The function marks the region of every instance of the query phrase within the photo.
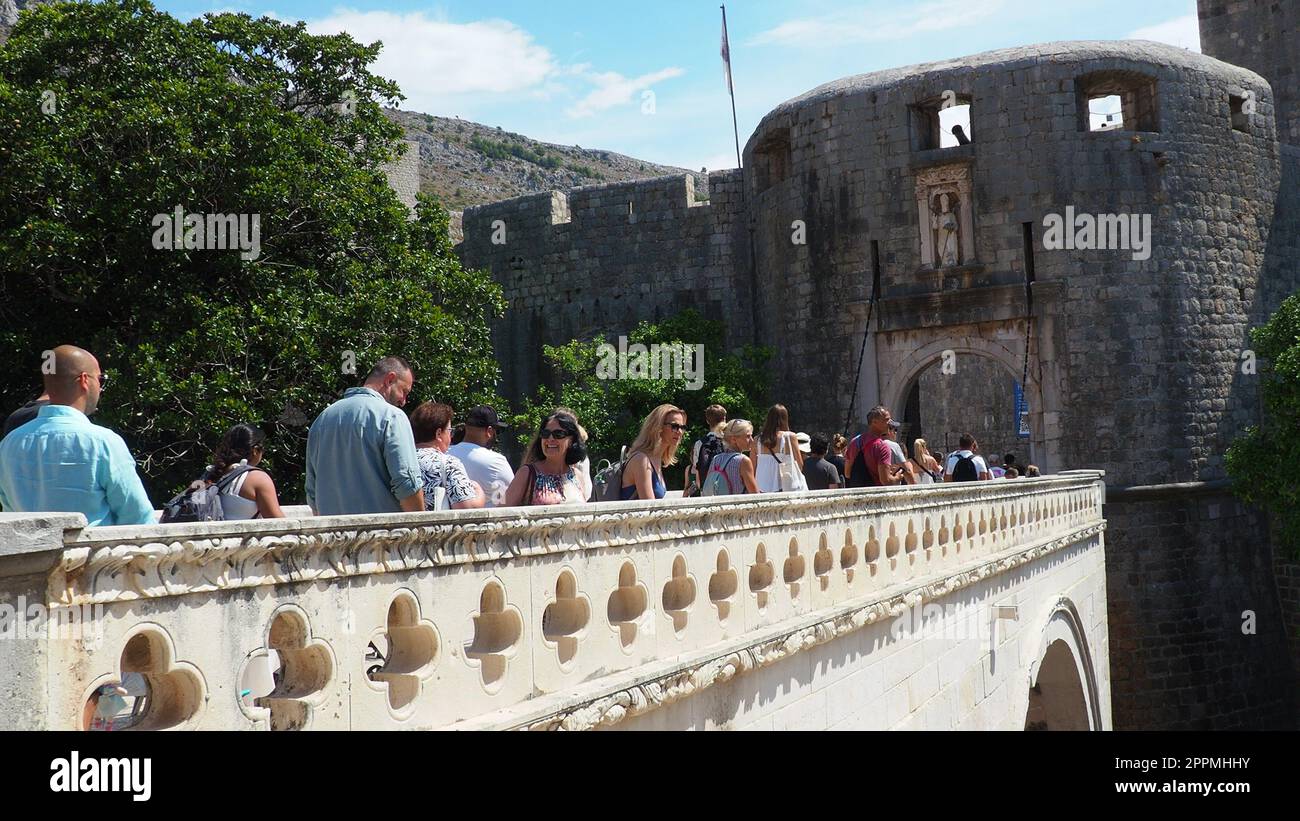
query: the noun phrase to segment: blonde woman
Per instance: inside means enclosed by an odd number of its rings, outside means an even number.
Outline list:
[[[620,500],[644,500],[664,498],[667,493],[663,470],[677,463],[677,453],[686,428],[686,413],[672,404],[663,404],[654,409],[645,419],[638,436],[629,449],[628,458],[623,470],[620,487]]]
[[[726,424],[722,434],[726,447],[725,451],[715,456],[707,474],[704,478],[706,482],[715,469],[721,472],[725,477],[720,486],[714,485],[710,490],[710,495],[754,494],[759,492],[755,476],[754,464],[748,454],[753,444],[753,425],[746,420],[736,419]]]
[[[781,465],[792,458],[795,462],[797,475],[802,476],[803,458],[797,439],[797,434],[790,429],[788,411],[784,405],[776,404],[769,410],[760,437],[754,442],[750,454],[755,463],[758,486],[762,493],[781,492]]]
[[[929,451],[928,446],[924,439],[919,438],[914,441],[913,448],[913,456],[910,460],[913,464],[917,480],[916,484],[934,484],[942,481],[942,467]]]

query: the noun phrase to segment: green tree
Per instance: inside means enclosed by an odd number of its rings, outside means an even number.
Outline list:
[[[505,309],[500,290],[485,273],[463,271],[449,243],[447,213],[435,202],[422,198],[414,221],[387,184],[384,167],[402,149],[401,130],[381,113],[402,99],[395,84],[368,72],[382,44],[361,45],[347,35],[313,36],[302,25],[225,13],[182,22],[141,1],[57,3],[26,13],[0,52],[0,397],[13,408],[37,388],[42,351],[67,341],[95,352],[111,378],[97,420],[123,434],[137,456],[155,504],[198,474],[223,431],[236,422],[259,422],[269,433],[268,462],[287,501],[301,499],[306,423],[385,354],[405,355],[417,369],[412,401],[433,397],[461,406],[492,399],[498,374],[487,325]],[[158,217],[179,207],[186,213],[243,215],[260,219],[260,252],[157,248]]]
[[[601,459],[617,460],[622,447],[633,442],[646,415],[660,404],[671,403],[686,411],[690,430],[683,440],[687,444],[705,433],[704,409],[715,402],[727,408],[730,418],[748,418],[760,428],[768,386],[765,365],[773,352],[767,347],[747,346],[733,353],[724,352],[724,325],[721,321],[705,320],[693,309],[656,323],[642,322],[626,336],[628,345],[704,345],[703,384],[693,388],[690,375],[660,373],[660,378],[601,378],[602,344],[617,345],[617,340],[575,340],[561,346],[544,346],[544,357],[554,374],[558,392],[542,385],[513,422],[520,427],[519,444],[526,444],[547,413],[557,406],[567,406],[575,412],[588,435],[593,468]],[[671,487],[681,488],[681,471],[668,474]]]
[[[1300,481],[1296,473],[1296,465],[1300,465],[1300,372],[1300,294],[1294,294],[1285,301],[1267,323],[1252,332],[1254,354],[1264,366],[1259,373],[1263,380],[1261,388],[1264,409],[1262,425],[1249,427],[1233,441],[1226,454],[1226,467],[1233,480],[1234,491],[1243,501],[1261,506],[1274,514],[1284,549],[1300,559]]]

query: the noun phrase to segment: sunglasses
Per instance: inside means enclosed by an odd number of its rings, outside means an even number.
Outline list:
[[[664,423],[664,426],[672,428],[674,431],[679,432],[685,431],[687,429],[687,425],[682,424],[678,423]]]
[[[571,435],[569,432],[562,429],[542,429],[540,436],[541,439],[551,438],[556,439],[562,439],[567,438]]]

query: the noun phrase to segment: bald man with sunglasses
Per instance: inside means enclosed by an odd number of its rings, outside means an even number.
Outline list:
[[[54,370],[44,376],[45,393],[49,396],[49,404],[39,408],[37,417],[15,429],[0,442],[0,508],[13,513],[52,512],[78,512],[84,514],[90,526],[150,524],[155,521],[153,508],[137,472],[135,460],[119,435],[90,421],[108,381],[95,357],[81,348],[65,344],[54,349]]]

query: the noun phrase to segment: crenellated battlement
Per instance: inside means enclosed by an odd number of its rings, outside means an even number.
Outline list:
[[[553,191],[527,195],[466,209],[463,219],[466,252],[470,248],[476,253],[507,253],[507,247],[559,240],[583,240],[582,232],[637,232],[632,226],[651,226],[690,219],[708,222],[716,212],[738,207],[741,192],[739,171],[724,171],[710,175],[707,180],[709,199],[698,200],[696,174],[685,174],[580,187],[567,191]],[[671,230],[684,230],[678,225]]]
[[[495,329],[504,375],[503,394],[513,402],[530,393],[539,378],[537,353],[543,345],[598,335],[628,333],[642,319],[668,315],[690,306],[715,319],[726,316],[728,335],[736,342],[748,341],[751,330],[746,314],[736,309],[747,266],[741,172],[735,170],[711,174],[707,179],[708,200],[697,200],[697,175],[686,174],[534,194],[467,209],[463,217],[464,239],[457,249],[466,265],[490,269],[511,307],[504,324]],[[555,297],[563,299],[564,309],[555,310]]]

